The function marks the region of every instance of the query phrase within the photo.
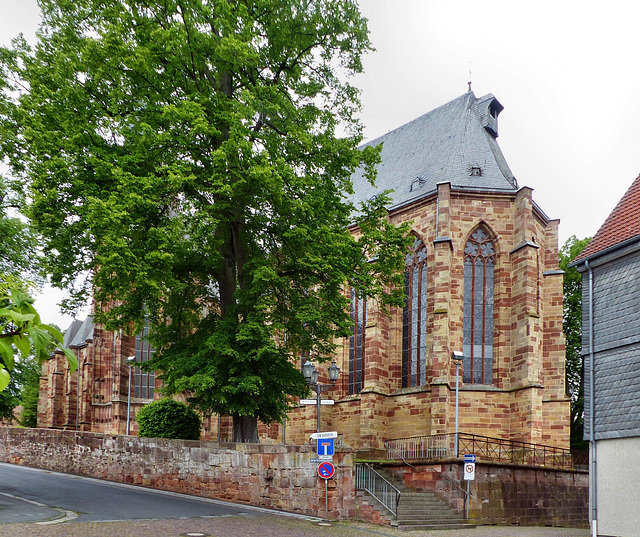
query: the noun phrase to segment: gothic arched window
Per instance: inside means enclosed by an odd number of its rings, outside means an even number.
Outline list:
[[[137,398],[150,399],[154,399],[155,372],[151,371],[143,371],[137,365],[134,369],[134,385],[133,396]],[[135,335],[135,363],[141,363],[146,362],[152,359],[155,351],[147,339],[149,335],[149,324],[147,321],[142,333]]]
[[[402,387],[419,386],[426,384],[427,330],[427,253],[424,243],[417,238],[406,257],[405,280],[405,302],[403,310],[402,365]]]
[[[349,348],[349,365],[348,390],[349,394],[355,394],[360,392],[363,388],[364,376],[365,337],[365,331],[367,320],[367,302],[366,298],[359,295],[356,290],[351,288],[351,316],[354,321],[354,326],[350,337]]]
[[[492,384],[493,376],[493,331],[495,247],[487,229],[482,226],[473,232],[466,244],[464,252],[464,311],[463,350],[465,358],[463,369],[463,381],[467,383],[482,384]]]

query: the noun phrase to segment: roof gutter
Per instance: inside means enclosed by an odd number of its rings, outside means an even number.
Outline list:
[[[597,510],[598,506],[597,495],[597,451],[594,428],[595,422],[594,416],[595,408],[595,393],[594,388],[595,384],[594,353],[594,340],[593,329],[594,325],[593,316],[594,307],[593,292],[593,272],[588,259],[584,261],[588,276],[588,293],[589,297],[588,310],[588,323],[589,337],[588,341],[589,353],[589,369],[590,373],[589,384],[589,440],[591,451],[590,467],[591,485],[591,508],[592,512],[591,519],[591,528],[593,537],[597,537]]]

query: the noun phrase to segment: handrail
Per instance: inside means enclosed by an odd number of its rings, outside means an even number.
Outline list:
[[[356,463],[355,467],[356,471],[356,489],[366,491],[378,501],[397,518],[397,512],[401,491],[380,474],[374,470],[371,466],[365,463]]]
[[[465,500],[468,501],[468,496],[472,494],[461,487],[454,481],[450,478],[438,470],[434,468],[430,468],[430,471],[434,471],[438,473],[441,477],[448,481],[457,488],[465,494]],[[400,454],[396,452],[391,448],[388,447],[387,450],[398,454],[403,463],[417,471],[418,471],[416,467],[411,464]]]
[[[566,449],[518,441],[487,437],[465,433],[459,433],[459,451],[477,455],[479,460],[498,462],[517,463],[536,466],[572,469],[573,463],[570,450]],[[451,439],[455,438],[453,434],[444,434],[431,436],[411,437],[385,441],[387,452],[392,450],[396,453],[405,453],[411,459],[424,459],[448,457],[452,457]]]

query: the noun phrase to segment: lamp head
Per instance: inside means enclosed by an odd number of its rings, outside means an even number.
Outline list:
[[[134,356],[130,356],[126,358],[126,361],[127,365],[131,366],[132,364],[136,362],[136,357]]]
[[[309,360],[306,360],[302,367],[302,372],[304,377],[308,384],[311,384],[311,380],[314,372],[315,372],[315,367],[313,363]]]
[[[340,370],[340,369],[336,364],[335,359],[332,363],[332,365],[328,368],[329,376],[330,381],[334,384],[336,383]]]
[[[457,366],[458,365],[462,364],[464,359],[464,355],[463,352],[459,351],[452,351],[451,356],[451,360],[455,362]]]

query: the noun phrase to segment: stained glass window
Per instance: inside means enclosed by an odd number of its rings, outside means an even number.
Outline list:
[[[364,375],[365,341],[365,331],[367,320],[367,304],[366,297],[359,296],[355,289],[351,289],[351,316],[354,321],[354,325],[352,333],[350,337],[349,352],[349,394],[359,393],[363,389]]]
[[[405,302],[403,310],[402,359],[402,387],[419,386],[426,384],[427,328],[427,252],[424,243],[417,238],[406,257],[405,280]]]
[[[142,371],[137,365],[134,369],[134,398],[153,399],[154,395],[155,373],[152,371]],[[137,363],[148,362],[153,356],[155,351],[147,339],[149,332],[149,326],[145,325],[142,333],[137,334],[135,338],[135,359]]]
[[[464,311],[463,350],[465,358],[463,368],[463,379],[464,383],[485,384],[493,384],[493,327],[494,305],[494,270],[496,258],[494,245],[488,232],[483,226],[474,231],[466,244],[464,252]]]

